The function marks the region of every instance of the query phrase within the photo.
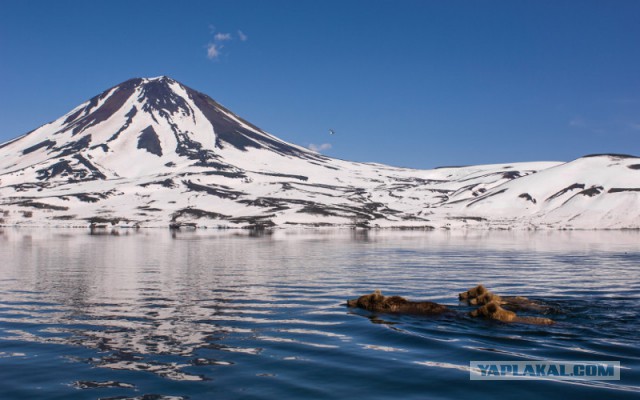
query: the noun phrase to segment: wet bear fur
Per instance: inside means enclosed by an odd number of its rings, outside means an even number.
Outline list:
[[[373,312],[414,314],[431,315],[444,313],[450,311],[446,306],[437,303],[425,301],[426,302],[415,302],[409,301],[402,297],[398,296],[384,296],[378,289],[374,293],[362,296],[356,299],[348,300],[346,304],[350,307],[358,307]]]
[[[470,302],[471,300],[476,298],[488,292],[488,291],[484,286],[480,284],[480,285],[459,294],[459,300],[461,301],[465,301]]]
[[[532,311],[547,311],[551,309],[521,296],[511,297],[501,297],[489,291],[482,284],[459,294],[459,299],[471,305],[481,306],[468,314],[472,317],[479,317],[507,322],[523,323],[541,325],[549,325],[555,322],[550,319],[541,317],[519,316],[513,311],[527,310]],[[366,295],[347,301],[348,307],[356,307],[375,312],[432,315],[448,312],[454,312],[445,306],[434,302],[413,302],[399,296],[385,296],[377,289],[374,293]]]
[[[472,317],[481,317],[496,320],[503,322],[508,322],[523,323],[541,325],[550,325],[555,322],[551,319],[539,317],[528,317],[530,316],[520,317],[514,312],[504,309],[496,300],[480,307],[468,314]]]
[[[546,312],[550,311],[550,308],[524,297],[518,296],[500,296],[488,290],[482,285],[479,285],[475,287],[459,294],[459,300],[467,302],[470,305],[478,305],[480,306],[495,302],[506,309],[513,311],[529,311]]]

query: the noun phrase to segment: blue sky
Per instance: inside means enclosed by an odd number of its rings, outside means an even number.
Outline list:
[[[348,160],[371,161],[413,168],[539,160],[569,160],[591,153],[640,153],[640,1],[573,0],[437,1],[422,0],[260,1],[24,1],[2,0],[0,4],[0,141],[8,140],[54,119],[98,93],[129,78],[166,75],[207,94],[246,119],[284,140],[305,146],[322,146],[324,154]]]

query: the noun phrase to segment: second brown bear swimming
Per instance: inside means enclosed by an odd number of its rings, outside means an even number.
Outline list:
[[[551,311],[551,308],[540,303],[521,296],[500,296],[490,291],[481,284],[473,288],[459,294],[459,300],[465,302],[470,305],[483,306],[491,303],[495,303],[508,310],[516,312],[519,311],[525,311],[546,312]]]

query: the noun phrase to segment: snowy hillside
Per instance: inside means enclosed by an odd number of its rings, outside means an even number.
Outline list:
[[[106,225],[158,227],[194,225],[210,227],[337,226],[425,228],[454,228],[466,226],[480,228],[640,228],[640,158],[616,155],[588,156],[568,163],[542,162],[416,170],[333,159],[278,139],[237,116],[207,96],[166,77],[147,79],[132,79],[102,93],[53,122],[0,146],[0,223],[6,225],[71,226]]]

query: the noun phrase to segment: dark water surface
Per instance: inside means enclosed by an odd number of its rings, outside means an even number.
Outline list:
[[[354,233],[350,232],[310,233],[278,232],[272,236],[250,237],[206,231],[173,234],[163,230],[122,231],[120,235],[92,235],[80,230],[3,230],[0,239],[0,399],[190,398],[295,399],[361,398],[365,399],[640,398],[640,232],[486,232]],[[482,282],[500,295],[522,295],[547,301],[560,311],[548,316],[559,322],[549,327],[483,321],[462,316],[426,317],[383,315],[345,308],[344,301],[380,288],[385,294],[444,303],[464,313],[472,309],[457,302],[457,293]],[[470,381],[468,367],[471,360],[530,360],[621,361],[620,381]]]

